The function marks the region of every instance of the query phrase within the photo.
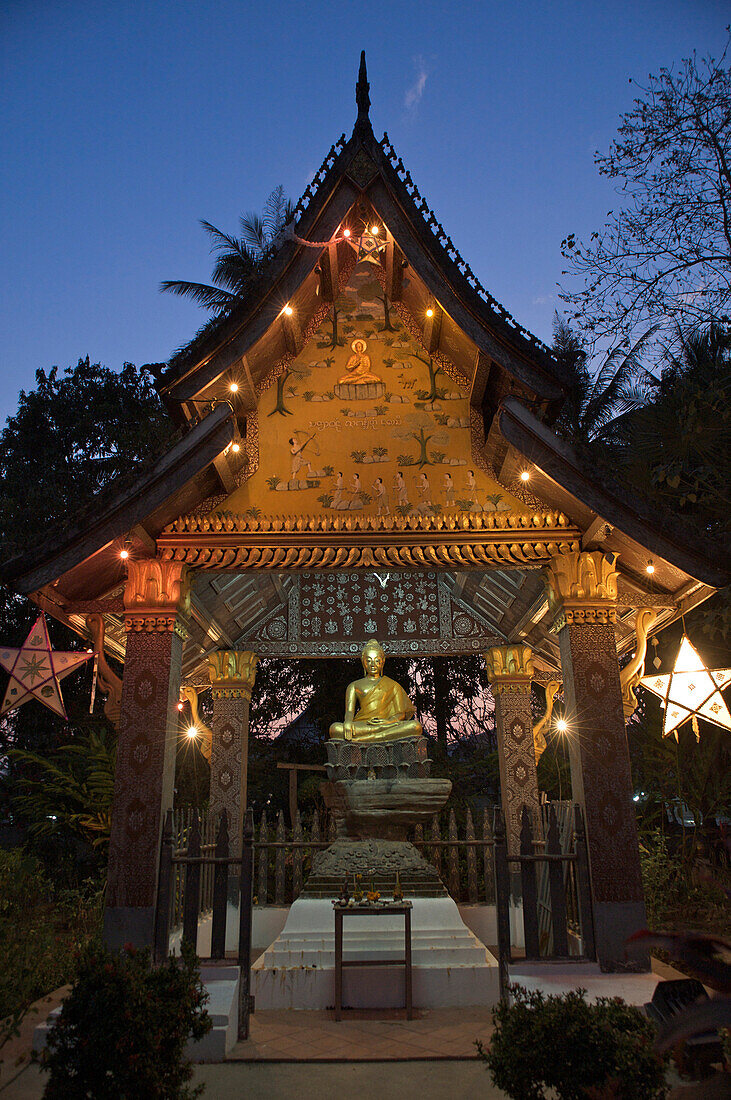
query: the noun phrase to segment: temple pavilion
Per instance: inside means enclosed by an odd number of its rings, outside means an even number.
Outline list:
[[[239,829],[245,804],[249,705],[259,657],[356,657],[367,638],[378,637],[389,655],[484,654],[495,699],[503,803],[510,847],[517,844],[521,807],[539,804],[530,689],[533,681],[553,692],[562,684],[570,724],[573,795],[585,812],[598,959],[609,968],[621,960],[624,938],[645,923],[625,721],[634,708],[633,686],[641,674],[648,632],[661,630],[729,581],[698,539],[667,531],[620,483],[609,483],[552,429],[567,394],[567,383],[553,354],[486,291],[430,208],[386,135],[377,140],[369,116],[369,83],[361,60],[354,131],[334,144],[302,197],[259,289],[175,357],[159,375],[158,391],[182,434],[132,488],[107,489],[75,525],[5,565],[3,581],[97,646],[101,679],[119,735],[105,926],[108,943],[152,944],[162,817],[172,803],[179,698],[213,692],[210,810],[228,809]],[[107,653],[125,664],[121,684],[103,657]],[[333,699],[333,718],[342,718],[342,700]]]

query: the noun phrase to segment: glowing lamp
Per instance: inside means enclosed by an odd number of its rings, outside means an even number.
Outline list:
[[[343,231],[343,235],[345,238],[349,238],[351,234],[351,231],[347,228],[346,227]]]
[[[433,308],[427,308],[426,312],[426,316],[429,318],[433,317],[434,313],[434,312]]]
[[[520,475],[520,478],[524,483],[530,481],[530,474],[528,470],[523,470]]]
[[[562,718],[557,720],[556,724],[556,728],[559,733],[566,733],[568,730],[568,724],[565,719]]]
[[[184,704],[182,702],[178,702],[177,705],[177,709],[180,713],[184,708]]]
[[[286,305],[283,310],[284,314],[288,316],[291,316],[293,312],[293,308],[289,305]]]
[[[120,558],[123,560],[127,560],[129,557],[129,551],[125,548],[120,551]]]
[[[646,676],[639,680],[640,685],[659,697],[664,710],[663,737],[674,732],[677,740],[677,729],[691,718],[695,735],[699,738],[698,717],[731,731],[731,716],[721,693],[731,682],[731,669],[708,669],[687,637],[683,634],[673,670],[670,674]]]
[[[646,569],[647,574],[651,575],[655,573],[655,567],[653,563],[652,562],[648,562]]]
[[[377,236],[379,232],[379,226],[375,225],[371,227],[371,233],[372,235]]]
[[[192,740],[192,739],[196,738],[198,734],[198,729],[194,726],[190,726],[187,731],[187,737]]]
[[[232,444],[231,449],[234,453],[239,453],[240,451],[240,445],[236,442]]]
[[[239,389],[239,385],[235,382],[231,382],[229,389],[231,393],[237,393]]]

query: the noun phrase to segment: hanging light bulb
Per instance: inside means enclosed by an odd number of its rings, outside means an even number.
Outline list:
[[[234,442],[231,446],[231,448],[232,452],[238,454],[240,451],[240,445],[238,442]]]
[[[239,389],[238,382],[237,384],[235,381],[230,383],[229,388],[230,392],[233,393],[237,393]]]
[[[530,479],[530,472],[527,470],[523,470],[520,475],[521,482],[527,483]]]
[[[283,312],[285,315],[290,316],[293,314],[293,308],[289,304],[284,307]]]
[[[556,728],[559,733],[564,733],[568,732],[568,724],[565,719],[559,718],[556,722]]]
[[[430,318],[434,316],[434,312],[433,308],[430,307],[426,309],[426,318]]]
[[[194,726],[190,726],[186,731],[188,739],[195,739],[198,735],[198,729]]]
[[[652,561],[649,561],[646,566],[646,573],[649,575],[653,575],[655,572],[655,567]]]
[[[343,235],[346,239],[350,237],[351,236],[351,232],[349,228],[345,228],[343,231]]]

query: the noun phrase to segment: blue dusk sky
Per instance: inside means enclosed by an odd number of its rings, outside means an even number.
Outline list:
[[[194,305],[157,291],[162,279],[209,280],[211,261],[199,218],[236,233],[239,213],[259,209],[278,183],[296,200],[341,132],[350,133],[356,116],[354,89],[360,50],[366,48],[375,133],[388,135],[435,213],[486,287],[528,328],[549,342],[562,265],[560,242],[571,230],[581,237],[600,227],[616,196],[592,163],[595,149],[606,150],[634,96],[630,76],[639,80],[693,52],[719,56],[729,9],[723,0],[527,0],[436,3],[432,0],[249,3],[242,0],[83,0],[5,0],[0,7],[2,243],[0,418],[14,412],[19,388],[33,388],[36,368],[67,367],[86,355],[111,367],[165,360],[194,334],[207,315]]]

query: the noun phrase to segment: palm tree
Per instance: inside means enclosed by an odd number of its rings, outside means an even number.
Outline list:
[[[292,220],[294,210],[281,185],[271,192],[265,204],[263,214],[249,213],[240,218],[240,237],[227,234],[205,220],[200,222],[211,241],[211,253],[217,253],[212,275],[213,285],[179,280],[162,282],[160,289],[191,299],[217,316],[226,313],[234,306],[244,301],[254,286],[265,273],[281,244],[281,235],[285,225]]]
[[[612,439],[622,418],[642,407],[647,399],[648,386],[652,377],[642,365],[641,356],[655,329],[650,329],[627,351],[621,348],[614,349],[595,373],[590,370],[587,355],[582,338],[556,313],[554,319],[554,336],[553,349],[568,385],[568,394],[556,423],[556,430],[572,443],[586,446],[592,443],[606,443]]]

